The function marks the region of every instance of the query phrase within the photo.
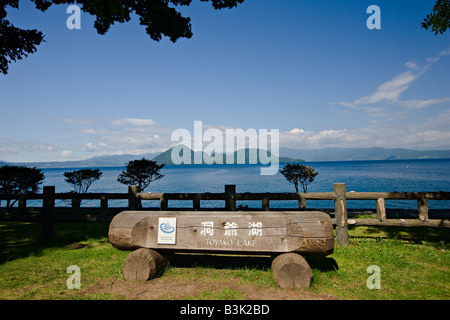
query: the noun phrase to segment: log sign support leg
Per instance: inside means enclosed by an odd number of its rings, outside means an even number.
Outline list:
[[[165,260],[163,256],[157,252],[151,249],[144,248],[140,248],[130,253],[127,257],[124,264],[123,270],[124,276],[127,281],[141,280],[146,281],[151,279],[155,277],[157,273],[161,271],[165,264]]]
[[[304,258],[300,255],[296,253],[285,253],[280,255],[279,255],[273,260],[272,264],[272,268],[273,276],[275,281],[279,287],[284,289],[303,288],[309,288],[313,280],[313,276],[312,271],[310,267]]]

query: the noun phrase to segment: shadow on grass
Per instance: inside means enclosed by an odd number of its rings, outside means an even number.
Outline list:
[[[402,241],[406,243],[411,243],[420,245],[425,244],[433,246],[436,248],[450,247],[450,229],[448,228],[415,227],[367,227],[363,235],[355,235],[354,238],[379,240],[382,239],[393,239]]]
[[[200,267],[220,269],[240,269],[244,268],[260,270],[267,270],[271,268],[272,262],[274,257],[268,256],[223,255],[203,254],[185,254],[177,253],[175,254],[171,254],[167,256],[170,260],[170,265],[174,267],[190,268],[195,267]],[[335,260],[329,257],[306,257],[306,259],[311,268],[320,270],[321,271],[325,271],[338,270],[338,266]]]
[[[50,248],[65,247],[69,246],[68,249],[75,249],[78,247],[70,245],[90,239],[99,240],[108,236],[108,231],[109,223],[97,222],[56,222],[54,225],[54,237],[51,239],[43,239],[41,235],[42,233],[42,224],[35,222],[0,222],[0,264],[4,264],[5,262],[33,255],[37,256],[41,255],[43,250]]]
[[[321,272],[334,271],[338,271],[339,269],[337,262],[332,258],[330,257],[321,258],[317,257],[306,257],[306,259],[311,268],[320,270]]]
[[[244,256],[226,255],[204,254],[186,254],[177,253],[169,255],[170,265],[174,267],[180,267],[184,268],[199,267],[222,269],[238,269],[246,267],[259,270],[266,270],[271,267],[272,259],[270,256]]]

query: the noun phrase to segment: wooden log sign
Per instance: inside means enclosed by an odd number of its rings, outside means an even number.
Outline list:
[[[112,245],[121,250],[134,250],[140,248],[147,248],[160,251],[179,252],[206,252],[245,253],[259,254],[295,252],[304,255],[312,255],[325,256],[331,254],[334,248],[334,236],[332,222],[329,216],[322,212],[231,212],[206,212],[176,211],[124,211],[115,216],[110,224],[109,233],[109,239]]]

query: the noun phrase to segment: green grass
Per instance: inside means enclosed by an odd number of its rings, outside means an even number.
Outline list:
[[[449,228],[393,228],[357,227],[350,231],[350,245],[346,247],[337,247],[332,255],[325,258],[309,258],[308,261],[313,270],[314,280],[312,288],[295,290],[301,293],[331,295],[341,299],[450,299],[450,273]],[[0,299],[117,299],[121,297],[98,292],[94,289],[99,285],[123,281],[122,267],[128,252],[119,251],[109,244],[107,236],[108,223],[56,223],[54,240],[41,239],[41,223],[0,222]],[[196,295],[183,297],[187,299],[244,299],[244,288],[250,286],[277,289],[270,268],[270,259],[261,257],[213,256],[192,256],[173,263],[167,267],[157,280],[163,281],[176,280],[185,281],[200,279],[217,289],[205,290]],[[66,270],[69,265],[78,265],[81,270],[81,290],[69,290],[65,284],[69,275]],[[370,275],[365,271],[370,265],[378,265],[381,271],[381,290],[369,290],[365,284]],[[235,284],[231,287],[214,286],[215,283],[222,283],[231,278]]]
[[[67,290],[66,281],[70,275],[66,271],[70,265],[78,265],[82,272],[82,285],[87,287],[95,283],[99,278],[107,278],[120,277],[122,273],[121,268],[127,253],[116,250],[109,244],[107,236],[107,225],[100,223],[55,223],[55,241],[45,240],[40,237],[41,225],[37,223],[21,223],[1,222],[0,227],[0,299],[43,299],[80,298],[97,299],[102,298],[95,295],[86,296],[78,295],[77,290]]]

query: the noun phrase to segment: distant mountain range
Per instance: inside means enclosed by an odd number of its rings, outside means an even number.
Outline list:
[[[392,160],[427,159],[435,159],[450,158],[450,150],[433,150],[421,151],[409,149],[397,148],[386,148],[375,147],[371,148],[327,148],[307,150],[300,150],[284,148],[280,148],[280,152],[283,156],[295,158],[300,157],[308,162],[319,161],[345,161],[368,160]]]
[[[194,162],[195,156],[199,158],[203,159],[202,164],[206,164],[208,160],[209,163],[214,162],[213,159],[217,157],[222,158],[222,164],[227,164],[226,160],[227,156],[225,154],[219,155],[214,154],[211,156],[201,151],[194,152],[193,150],[189,149],[190,153],[191,164],[195,163]],[[166,151],[156,156],[151,160],[158,162],[159,164],[174,165],[172,158],[172,152],[173,148],[171,148]],[[245,151],[244,163],[248,164],[250,157],[250,151],[255,150],[257,156],[256,160],[257,164],[261,164],[261,162],[258,149],[250,149],[246,148]],[[297,159],[285,157],[279,157],[279,163],[298,163],[305,161],[302,159]],[[233,155],[234,162],[232,163],[237,164],[238,162],[238,150]],[[267,151],[267,156],[271,158],[271,153]],[[180,157],[182,157],[182,149],[179,152]]]
[[[158,153],[150,153],[148,154],[134,155],[126,154],[120,155],[116,155],[96,156],[86,160],[70,161],[39,162],[12,163],[0,162],[0,165],[23,165],[41,168],[79,168],[102,167],[113,167],[124,166],[128,161],[133,160],[140,159],[144,157],[148,159],[154,158]]]
[[[285,148],[280,148],[280,154],[279,163],[297,162],[334,161],[378,160],[398,160],[421,159],[435,159],[450,158],[450,150],[434,150],[422,151],[399,148],[393,149],[376,147],[374,148],[329,148],[305,150],[300,150]],[[162,153],[153,153],[137,155],[126,154],[122,155],[98,156],[89,159],[76,161],[35,162],[17,163],[9,163],[4,161],[0,161],[0,166],[5,165],[21,165],[32,166],[40,168],[70,168],[93,167],[123,167],[128,161],[144,158],[151,159],[155,161],[169,165],[173,164],[171,157],[172,148]],[[246,152],[245,163],[248,163],[248,159],[249,153],[247,148]],[[195,152],[191,150],[192,160]],[[209,155],[203,154],[203,159]],[[236,161],[236,151],[234,155]]]

